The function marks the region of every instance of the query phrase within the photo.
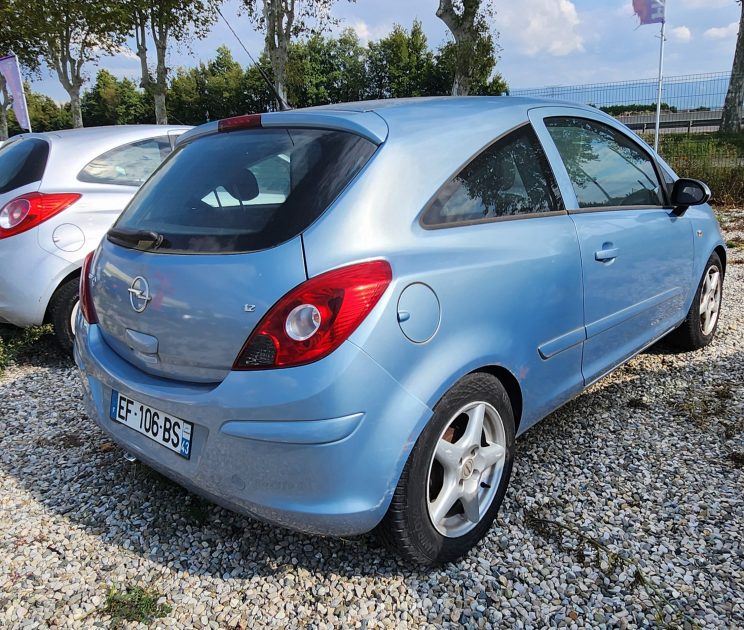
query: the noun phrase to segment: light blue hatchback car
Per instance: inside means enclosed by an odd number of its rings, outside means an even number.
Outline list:
[[[352,535],[376,529],[411,561],[432,565],[462,556],[487,532],[506,493],[517,436],[605,374],[664,336],[683,350],[703,347],[713,339],[718,322],[726,253],[704,183],[679,178],[645,143],[610,117],[589,107],[509,97],[390,100],[238,117],[204,125],[182,135],[174,152],[145,184],[84,266],[75,350],[92,418],[131,454],[191,490],[229,508],[287,527],[327,535]]]

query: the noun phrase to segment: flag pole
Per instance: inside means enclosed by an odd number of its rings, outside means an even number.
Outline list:
[[[654,145],[654,149],[657,153],[659,149],[660,118],[661,114],[661,105],[663,81],[663,66],[664,56],[665,34],[665,20],[661,22],[660,43],[659,65],[658,78],[658,88],[655,126]]]

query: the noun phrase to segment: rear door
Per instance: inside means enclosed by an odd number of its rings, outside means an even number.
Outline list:
[[[676,216],[668,204],[657,166],[650,153],[618,125],[586,111],[567,108],[541,108],[532,112],[544,143],[551,143],[554,167],[562,172],[567,208],[577,230],[581,251],[584,292],[584,311],[587,339],[585,344],[582,368],[587,383],[595,380],[678,324],[684,316],[684,299],[692,278],[693,240],[691,225],[685,217]]]
[[[321,129],[293,129],[273,128],[211,133],[180,145],[168,161],[142,187],[102,243],[96,267],[96,283],[90,288],[104,339],[122,357],[147,373],[173,379],[198,382],[218,382],[227,374],[247,337],[263,316],[279,298],[306,279],[301,232],[324,212],[373,154],[377,145],[352,133]]]

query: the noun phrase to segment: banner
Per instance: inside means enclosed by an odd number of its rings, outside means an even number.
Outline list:
[[[20,70],[17,59],[14,55],[0,57],[0,74],[2,74],[5,80],[7,89],[12,99],[12,106],[18,123],[21,128],[31,131],[31,129]]]
[[[665,6],[666,0],[633,0],[633,6],[635,14],[639,17],[641,25],[661,23],[665,23]]]

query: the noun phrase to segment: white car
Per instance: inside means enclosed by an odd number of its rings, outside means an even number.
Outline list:
[[[190,128],[182,126],[130,125],[23,134],[12,138],[0,146],[0,269],[0,322],[23,327],[51,322],[61,346],[71,350],[73,339],[73,324],[78,306],[78,286],[80,269],[85,256],[92,251],[139,187],[174,148],[176,138]]]

